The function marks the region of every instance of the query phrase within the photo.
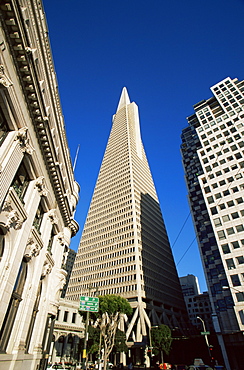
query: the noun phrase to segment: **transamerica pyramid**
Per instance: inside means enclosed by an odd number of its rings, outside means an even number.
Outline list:
[[[163,323],[173,328],[183,329],[186,312],[182,294],[157,195],[141,139],[138,109],[136,104],[130,101],[126,88],[123,88],[116,113],[113,117],[113,124],[83,231],[72,273],[66,298],[79,301],[80,296],[92,294],[97,289],[100,295],[111,294],[121,295],[128,300],[133,308],[133,316],[130,321],[121,323],[121,328],[126,331],[127,340],[137,344],[146,342],[151,325],[159,325]]]

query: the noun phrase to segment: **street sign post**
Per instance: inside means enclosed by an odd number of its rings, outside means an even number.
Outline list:
[[[81,296],[80,299],[80,309],[81,311],[94,312],[98,312],[99,308],[99,298],[97,297]]]

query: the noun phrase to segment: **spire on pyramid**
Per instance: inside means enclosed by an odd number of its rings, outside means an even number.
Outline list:
[[[125,86],[122,90],[121,96],[119,102],[117,110],[117,112],[122,108],[127,105],[130,104],[130,101],[126,87]]]

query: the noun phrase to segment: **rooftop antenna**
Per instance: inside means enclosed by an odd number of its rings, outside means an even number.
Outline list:
[[[79,151],[80,145],[79,143],[77,149],[76,153],[73,167],[73,171],[75,171],[76,164]]]

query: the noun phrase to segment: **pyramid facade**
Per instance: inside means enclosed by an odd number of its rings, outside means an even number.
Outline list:
[[[108,294],[118,294],[129,300],[134,310],[132,322],[127,328],[127,338],[132,337],[133,341],[142,342],[147,333],[147,327],[164,323],[173,328],[183,326],[185,307],[180,285],[160,208],[159,202],[141,138],[138,109],[137,105],[130,101],[126,88],[124,88],[121,95],[117,111],[113,118],[112,128],[92,199],[76,258],[66,297],[73,300],[79,300],[80,295],[91,295],[97,289],[101,295]],[[133,335],[133,328],[136,324],[137,328]]]

